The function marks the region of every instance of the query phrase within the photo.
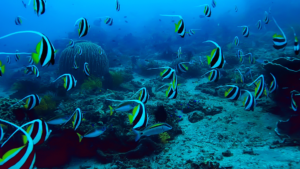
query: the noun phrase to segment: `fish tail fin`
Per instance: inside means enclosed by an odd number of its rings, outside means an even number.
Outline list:
[[[22,135],[22,138],[23,144],[26,144],[28,140],[27,139],[26,135]]]
[[[133,132],[136,134],[135,141],[138,141],[141,137],[141,132],[137,131],[133,129]]]
[[[83,138],[83,136],[78,133],[75,134],[77,134],[79,138],[79,142],[81,142]]]
[[[39,55],[36,53],[32,53],[32,58],[35,64],[37,64],[39,61]]]
[[[113,113],[113,109],[109,104],[110,114],[111,116]]]

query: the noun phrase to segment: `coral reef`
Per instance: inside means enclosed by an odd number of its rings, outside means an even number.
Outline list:
[[[159,135],[160,141],[165,144],[168,143],[168,139],[170,139],[171,138],[167,132],[165,132],[160,134]]]
[[[93,76],[89,76],[91,77],[88,77],[88,79],[85,79],[81,86],[81,90],[83,91],[87,91],[90,92],[96,90],[100,90],[102,87],[102,82],[101,78]]]
[[[57,107],[57,104],[55,99],[53,95],[47,94],[49,95],[44,95],[41,99],[41,101],[39,105],[34,108],[36,114],[41,118],[45,118],[45,117],[47,118],[48,116],[48,118],[52,116],[54,111]]]
[[[104,75],[108,72],[109,64],[109,62],[105,52],[101,47],[94,43],[90,42],[81,42],[76,44],[74,48],[68,47],[64,49],[61,55],[59,62],[59,73],[62,74],[69,73],[75,76],[75,77],[78,81],[82,81],[85,77],[85,74],[81,71],[83,71],[83,66],[85,62],[89,63],[90,74],[98,77],[102,77]],[[79,68],[78,70],[73,69],[74,65],[74,58],[76,54],[76,61]],[[81,46],[82,51],[82,55],[78,55],[78,51]],[[102,54],[100,53],[100,49],[102,50]]]

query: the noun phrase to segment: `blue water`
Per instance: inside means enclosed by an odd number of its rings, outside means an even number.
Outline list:
[[[109,90],[124,91],[114,86],[116,82],[108,77],[103,73],[99,77],[104,87],[93,89],[92,93],[81,96],[83,89],[79,87],[88,77],[83,76],[79,78],[76,96],[66,94],[67,99],[58,97],[61,92],[52,91],[58,84],[50,85],[51,81],[61,75],[59,71],[59,60],[70,39],[89,41],[101,46],[106,53],[110,70],[118,69],[129,74],[137,73],[143,76],[148,73],[142,72],[155,53],[172,52],[173,58],[162,59],[171,65],[176,59],[177,51],[180,46],[185,56],[189,51],[195,58],[198,53],[205,52],[209,55],[213,47],[202,43],[207,40],[212,40],[216,42],[233,58],[236,49],[243,49],[246,54],[250,47],[255,57],[255,49],[268,44],[267,52],[272,51],[272,35],[276,33],[281,34],[271,17],[274,17],[287,36],[288,46],[292,47],[294,40],[294,33],[290,27],[294,27],[295,31],[300,35],[300,24],[299,13],[300,1],[296,0],[285,1],[281,0],[216,0],[216,7],[211,9],[211,17],[203,16],[204,7],[196,7],[205,4],[211,5],[211,0],[119,0],[120,6],[120,11],[116,11],[116,2],[112,0],[47,0],[46,5],[46,12],[38,17],[33,8],[33,1],[25,8],[20,0],[2,0],[0,7],[0,37],[18,31],[37,31],[47,36],[57,51],[55,58],[55,64],[43,67],[37,64],[42,77],[44,72],[48,76],[38,83],[38,79],[24,76],[23,71],[28,64],[28,58],[31,54],[21,55],[21,59],[16,63],[15,55],[11,55],[11,64],[6,63],[6,54],[2,55],[1,52],[10,53],[18,52],[35,53],[37,43],[41,40],[40,36],[33,34],[19,34],[0,40],[0,60],[6,67],[6,71],[0,79],[0,98],[19,99],[38,91],[43,97],[48,92],[53,94],[53,98],[56,98],[56,108],[66,100],[70,102],[87,98],[95,93],[101,95],[104,90],[109,94]],[[160,15],[181,15],[184,21],[186,30],[197,29],[195,35],[191,36],[186,35],[182,38],[176,33],[174,24],[179,21],[179,17],[165,17]],[[78,38],[78,26],[75,26],[75,21],[82,17],[86,18],[91,28],[85,37]],[[21,125],[30,120],[42,118],[51,119],[45,115],[27,116],[13,123]],[[10,88],[22,79],[33,83],[24,83],[24,90],[16,92]],[[240,40],[240,46],[232,50],[225,47],[232,42],[236,35]],[[242,28],[237,26],[248,25],[250,34],[246,40],[242,35]],[[138,146],[133,142],[127,147],[111,151],[126,152]],[[105,15],[114,19],[113,25],[109,26],[104,23]],[[266,10],[269,14],[270,23],[266,25],[263,21]],[[23,113],[23,108],[11,111],[7,109],[0,111],[14,112],[14,116],[19,116],[18,111]],[[32,90],[38,88],[32,84],[45,84],[45,89],[41,87],[42,91]],[[262,31],[256,28],[257,20],[262,20]],[[22,25],[16,25],[15,20],[19,15],[22,20]],[[229,59],[228,63],[232,68],[238,64]],[[54,128],[56,134],[65,135],[59,128]],[[138,66],[130,70],[125,70],[126,66],[130,68],[132,63]],[[138,56],[138,61],[129,60],[133,56]],[[0,149],[0,157],[8,150]],[[205,56],[202,56],[205,67],[207,63]],[[106,133],[116,130],[108,127]],[[76,110],[66,110],[59,108],[65,113]],[[110,122],[110,115],[103,121]],[[257,64],[262,64],[263,59],[259,59]],[[87,147],[93,147],[94,143],[89,144]],[[101,147],[107,152],[112,150]],[[120,98],[124,97],[124,93],[120,93]],[[82,72],[83,64],[78,71]],[[6,117],[0,117],[6,120],[11,120]],[[71,135],[77,138],[74,131]],[[255,79],[259,75],[256,70]],[[89,154],[84,157],[94,157]],[[151,71],[150,76],[156,74]],[[90,123],[97,123],[95,119]],[[154,58],[157,63],[160,59]],[[190,76],[181,76],[186,79]],[[191,61],[185,58],[185,62]],[[10,135],[12,129],[8,129]],[[105,106],[104,101],[100,103]],[[84,124],[90,127],[91,124]],[[56,166],[63,166],[64,163]],[[139,90],[135,87],[134,91]],[[27,4],[28,0],[23,2]],[[113,124],[104,124],[108,126]]]

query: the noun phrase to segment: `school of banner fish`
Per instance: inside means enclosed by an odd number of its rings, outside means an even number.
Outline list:
[[[34,146],[40,145],[48,139],[51,131],[47,125],[64,125],[71,121],[75,132],[82,122],[84,113],[79,107],[70,115],[61,115],[53,118],[47,121],[40,119],[34,120],[20,126],[18,126],[10,122],[0,119],[0,141],[4,138],[5,132],[2,125],[10,125],[16,128],[15,132],[1,145],[1,149],[6,144],[15,133],[19,131],[23,133],[22,141],[24,145],[6,151],[0,159],[0,164],[1,168],[34,168],[35,164],[35,155]],[[149,117],[145,105],[150,98],[149,91],[144,87],[139,90],[128,100],[120,100],[106,99],[117,104],[115,107],[109,106],[111,116],[115,112],[124,112],[133,111],[128,116],[129,121],[136,136],[135,142],[143,136],[149,136],[158,134],[173,129],[168,123],[159,123],[148,125]],[[6,61],[7,65],[11,63],[11,54],[16,62],[20,60],[21,55],[29,55],[28,60],[29,65],[25,68],[24,73],[38,77],[41,75],[38,69],[34,64],[39,64],[43,67],[47,66],[54,65],[57,51],[48,37],[41,32],[33,31],[18,31],[0,37],[0,40],[19,34],[32,34],[32,36],[39,36],[41,39],[36,46],[36,51],[32,53],[20,52],[17,49],[15,53],[0,52],[0,54],[7,54]],[[254,111],[256,105],[256,101],[264,96],[268,97],[271,93],[275,92],[278,87],[275,76],[270,72],[273,79],[268,86],[263,75],[258,76],[249,86],[255,85],[254,94],[235,85],[230,85],[220,86],[217,88],[228,88],[224,95],[226,99],[237,100],[242,96],[242,92],[247,93],[247,97],[245,97],[243,103],[245,110],[250,111]],[[169,79],[168,83],[159,88],[159,90],[167,86],[166,95],[167,99],[176,99],[178,95],[178,89],[180,86],[177,79],[177,74],[181,74],[187,72],[188,68],[187,64],[195,64],[195,61],[177,63],[176,68],[168,67],[161,67],[148,69],[164,69],[160,74],[162,80]],[[207,57],[207,62],[211,69],[202,76],[208,75],[208,81],[217,83],[221,76],[220,70],[227,64],[222,49],[217,42],[207,40],[202,43],[208,43],[216,46]],[[180,37],[184,38],[186,33],[191,36],[201,29],[190,29],[186,31],[184,20],[181,15],[170,15],[162,14],[163,17],[178,17],[179,21],[175,25],[175,31]],[[272,37],[273,41],[273,47],[278,50],[284,50],[287,45],[287,37],[273,17],[272,19],[282,34],[276,34]],[[26,102],[24,108],[30,110],[39,105],[42,99],[36,94],[32,94],[25,97],[10,107]],[[78,28],[78,38],[84,38],[89,32],[90,26],[88,20],[82,17],[75,21],[75,24]],[[68,91],[77,86],[77,81],[72,74],[63,74],[53,81],[52,84],[61,78],[64,82],[63,87]],[[93,126],[93,129],[83,135],[77,133],[79,142],[85,138],[91,138],[100,136],[106,129],[106,127]],[[33,0],[33,8],[36,15],[41,16],[47,11],[46,0]],[[196,7],[204,8],[204,17],[212,17],[214,8],[218,8],[215,0],[210,4],[204,4]],[[79,69],[76,60],[76,55],[82,55],[82,48],[71,39],[68,46],[77,51],[74,57],[73,69]],[[255,59],[252,53],[244,54],[242,50],[238,49],[236,55],[240,62],[244,63],[246,56],[249,56],[249,63],[254,65]],[[261,20],[257,21],[256,26],[258,30],[262,30],[263,23],[270,24],[269,12],[265,12],[265,17]],[[297,109],[297,104],[292,97],[300,95],[300,91],[291,91],[291,107],[295,112]],[[240,26],[242,35],[246,38],[251,36],[249,28],[247,25]],[[295,55],[299,55],[299,43],[294,29],[292,28],[294,32],[294,49]],[[237,75],[236,82],[244,83],[244,77],[239,69],[234,69]],[[85,62],[83,66],[83,72],[86,76],[90,76],[89,63]],[[104,23],[109,26],[113,25],[113,18],[109,16],[98,17],[105,18]],[[22,25],[25,18],[18,15],[15,19],[15,25]],[[4,76],[6,71],[4,62],[0,61],[0,76]],[[232,43],[238,48],[240,42],[239,36],[235,36]],[[115,8],[117,12],[121,10],[119,0],[115,0]],[[25,8],[29,7],[31,0],[27,3],[21,1]],[[181,58],[181,47],[179,47],[177,54],[177,58]],[[103,48],[99,47],[98,51],[102,56]],[[203,65],[202,57],[200,55],[199,62]],[[235,5],[235,12],[238,12],[238,7]],[[250,67],[249,72],[252,78]]]

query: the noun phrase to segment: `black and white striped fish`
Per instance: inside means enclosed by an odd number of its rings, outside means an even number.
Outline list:
[[[182,52],[181,47],[179,47],[177,53],[177,59],[180,58],[181,58],[181,56]]]
[[[175,70],[169,67],[165,67],[165,70],[161,72],[160,71],[160,75],[163,79],[161,80],[168,79],[172,78],[172,77],[175,72]]]
[[[7,63],[10,64],[11,63],[11,59],[9,55],[8,55],[6,59]]]
[[[238,79],[240,79],[241,83],[244,83],[244,77],[240,70],[236,68],[235,71],[236,73],[237,71],[239,75],[237,75],[236,79],[236,83],[238,83]],[[239,77],[241,78],[238,78]]]
[[[68,47],[74,48],[75,44],[75,43],[71,38],[70,41],[68,45]]]
[[[37,16],[39,16],[45,13],[46,4],[46,0],[34,0],[34,11],[36,12]]]
[[[77,54],[81,56],[82,54],[82,49],[80,45],[77,53]]]
[[[184,38],[186,31],[185,25],[183,19],[180,19],[178,23],[176,24],[175,22],[175,32],[176,32],[183,38]]]
[[[26,126],[26,125],[30,124],[27,128],[26,132],[30,135],[33,141],[34,145],[39,145],[43,143],[48,139],[51,132],[52,131],[48,128],[48,124],[43,120],[38,119],[27,123],[27,124],[22,125],[22,127]]]
[[[223,87],[230,87],[228,91],[225,92],[224,96],[229,99],[232,100],[238,100],[240,98],[241,94],[241,90],[238,86],[232,85],[226,85]]]
[[[145,105],[140,101],[136,100],[135,102],[139,103],[138,104],[133,110],[131,115],[130,113],[128,116],[130,124],[133,124],[133,129],[136,130],[140,130],[138,131],[145,129],[147,127],[148,121],[149,120],[148,113],[146,111]]]
[[[147,87],[142,87],[144,88],[139,89],[136,93],[140,92],[139,97],[139,99],[137,100],[139,100],[145,104],[146,104],[150,97],[149,93],[146,88]]]
[[[270,72],[271,76],[272,74],[273,80],[270,85],[269,89],[269,93],[273,93],[278,87],[278,86],[275,76],[271,73]]]
[[[20,55],[19,54],[15,54],[15,60],[16,62],[20,60]],[[16,50],[16,53],[18,53],[18,50]]]
[[[52,82],[52,83],[63,77],[65,78],[63,78],[64,82],[64,88],[68,91],[73,88],[76,87],[77,81],[74,77],[73,75],[69,74],[64,74],[60,76],[57,78],[57,79]]]
[[[243,51],[240,49],[238,49],[236,53],[236,57],[240,59],[240,57],[244,55]]]
[[[86,76],[90,76],[90,72],[89,68],[88,64],[89,65],[86,61],[84,64],[84,69],[83,70]]]
[[[209,40],[208,40],[203,43],[209,42],[213,43],[217,48],[212,51],[210,56],[207,56],[208,64],[211,68],[215,69],[219,69],[224,67],[226,61],[225,60],[223,52],[221,48],[216,42]]]
[[[2,62],[0,60],[0,77],[2,77],[2,76],[5,72],[5,65],[2,65]]]
[[[287,44],[287,39],[284,33],[277,23],[275,19],[273,18],[274,21],[277,26],[283,35],[282,37],[282,35],[274,34],[273,37],[273,47],[278,50],[281,49],[285,48],[285,47]]]
[[[262,28],[261,20],[259,20],[256,25],[256,26],[258,29],[259,30],[263,29]]]
[[[4,120],[0,119],[0,122],[9,124],[15,127],[22,132],[25,136],[23,136],[23,142],[22,146],[18,147],[14,147],[10,149],[5,148],[5,149],[2,148],[7,141],[10,141],[8,140],[7,140],[1,145],[2,155],[1,159],[0,164],[1,169],[33,169],[33,168],[35,164],[35,159],[36,159],[33,141],[29,134],[21,128],[18,126],[14,124]],[[16,132],[10,136],[12,137]]]
[[[25,105],[24,104],[25,109],[26,109],[30,110],[39,105],[41,101],[40,97],[36,94],[33,94],[29,95],[25,97],[16,103],[9,107],[12,107],[19,103],[20,102],[26,99],[27,99]]]
[[[254,84],[255,84],[256,88],[255,86],[255,99],[258,99],[262,97],[265,92],[264,89],[265,91],[265,82],[263,74],[262,76],[261,74],[258,78],[251,83],[246,86],[250,86]]]
[[[250,64],[254,64],[255,62],[255,56],[254,58],[252,53],[249,53],[244,56],[249,55],[249,62]]]
[[[295,55],[298,55],[299,53],[299,44],[298,39],[294,30],[292,26],[291,28],[293,29],[295,39],[294,44],[294,49]]]
[[[28,62],[31,66],[32,65],[34,61],[33,60],[31,56],[28,56],[29,59]]]
[[[86,36],[88,34],[90,26],[86,18],[79,18],[75,23],[75,27],[78,22],[79,22],[78,26],[79,26],[78,30],[79,38]]]
[[[172,85],[170,85],[167,90],[166,93],[166,97],[169,99],[176,99],[178,94],[178,87],[174,88],[173,89]]]
[[[73,67],[76,71],[79,67],[77,65],[76,59],[76,55],[75,54],[74,59]]]
[[[241,90],[247,92],[248,94],[248,96],[244,98],[243,105],[244,106],[246,111],[254,111],[254,109],[256,105],[256,101],[254,97],[250,91],[246,90]]]
[[[211,17],[211,9],[209,5],[208,4],[205,4],[197,6],[198,7],[205,6],[204,9],[204,15],[207,17]]]
[[[192,29],[191,28],[188,32],[189,36],[191,36],[195,34],[195,31]]]
[[[186,31],[185,25],[183,19],[181,15],[162,15],[160,16],[174,17],[178,17],[181,19],[177,22],[179,23],[175,23],[175,32],[177,32],[179,36],[181,36],[183,38],[185,37]]]
[[[116,0],[116,10],[119,11],[120,11],[120,4],[118,0]]]
[[[208,80],[211,82],[216,82],[220,79],[221,75],[220,77],[220,71],[217,69],[212,69],[214,70],[209,71],[203,75],[201,77],[209,73],[210,73],[208,77]]]
[[[82,113],[80,108],[77,108],[74,112],[72,116],[73,116],[72,123],[73,129],[76,130],[80,125],[83,119],[83,113]]]
[[[244,56],[246,55],[240,55],[239,60],[242,65],[244,62]]]
[[[234,41],[235,46],[239,46],[239,40],[238,36],[235,36]]]
[[[98,49],[100,55],[104,54],[103,53],[103,51],[102,47],[99,46]]]
[[[25,74],[33,74],[38,78],[40,74],[38,68],[34,65],[30,65],[28,66],[27,66],[25,70]]]
[[[104,21],[104,23],[110,26],[112,26],[113,22],[113,18],[109,17],[107,17]]]
[[[176,70],[179,74],[182,73],[186,73],[188,71],[188,67],[184,64],[186,63],[190,63],[188,62],[181,62],[182,63],[178,63],[176,66]]]
[[[216,7],[216,3],[215,0],[212,0],[212,7],[215,8]]]
[[[249,30],[248,26],[237,26],[239,27],[243,27],[243,29],[242,33],[244,37],[248,37],[249,35]]]
[[[294,99],[295,94],[293,94],[296,93],[300,93],[298,91],[294,90],[290,92],[291,94],[291,108],[293,111],[297,111],[298,106],[297,105],[297,104]],[[296,95],[300,95],[298,94],[296,94]]]
[[[265,15],[264,20],[265,24],[268,24],[270,20],[269,19],[267,11],[265,11]]]
[[[21,17],[17,16],[15,19],[15,24],[17,25],[21,25],[22,24],[22,20]]]
[[[32,53],[32,57],[33,61],[37,64],[39,61],[42,66],[43,67],[47,65],[48,67],[50,64],[54,65],[55,61],[55,55],[57,51],[55,49],[53,45],[47,37],[43,35],[41,40],[36,47],[36,53]]]
[[[42,37],[42,40],[37,44],[36,49],[36,53],[32,53],[32,56],[33,60],[37,65],[38,61],[43,67],[47,65],[48,67],[50,64],[54,65],[55,61],[55,55],[57,51],[55,50],[53,45],[50,41],[46,36],[39,32],[33,31],[18,31],[20,32],[16,32],[0,37],[0,39],[3,39],[9,37],[13,35],[19,34],[28,33],[36,34]],[[28,54],[26,53],[21,53],[22,54]],[[17,53],[17,54],[21,54],[19,53]]]

